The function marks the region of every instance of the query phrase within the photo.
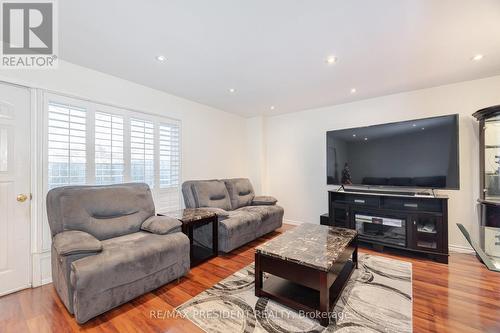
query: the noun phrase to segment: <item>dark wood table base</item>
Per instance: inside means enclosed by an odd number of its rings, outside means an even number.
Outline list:
[[[187,235],[190,241],[190,266],[193,267],[217,256],[218,254],[218,218],[215,213],[199,208],[186,208],[181,210],[162,212],[158,212],[157,216],[168,216],[177,219],[182,222],[182,232]],[[206,245],[196,240],[195,233],[195,229],[202,227],[211,223],[212,241],[212,246]]]
[[[331,270],[327,272],[293,262],[277,258],[257,252],[255,254],[255,296],[260,297],[267,297],[296,310],[310,318],[318,319],[322,326],[328,326],[331,318],[340,314],[332,313],[334,307],[353,271],[358,265],[357,255],[358,245],[356,236],[335,262]],[[264,272],[271,274],[264,282],[263,276]]]
[[[191,267],[195,266],[217,256],[218,254],[218,220],[216,215],[214,216],[205,218],[193,221],[187,222],[183,222],[182,229],[183,233],[187,235],[190,241],[190,255]],[[201,244],[197,244],[194,234],[194,229],[202,226],[207,224],[211,224],[212,228],[212,248],[207,247]]]

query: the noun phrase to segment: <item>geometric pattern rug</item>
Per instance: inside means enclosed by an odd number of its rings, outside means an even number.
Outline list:
[[[352,274],[336,304],[328,327],[323,327],[315,320],[285,306],[263,297],[259,298],[254,295],[254,267],[253,263],[225,279],[176,308],[180,315],[191,321],[206,332],[234,333],[287,332],[307,332],[372,333],[376,332],[393,333],[412,332],[412,263],[362,253],[359,257],[359,267]],[[264,280],[269,276],[264,273]]]

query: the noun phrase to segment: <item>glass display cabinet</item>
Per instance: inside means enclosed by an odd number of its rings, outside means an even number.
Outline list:
[[[459,228],[482,262],[492,271],[500,271],[500,104],[477,111],[473,115],[479,122],[479,142],[480,190],[480,198],[478,199],[481,215],[478,238],[478,243],[474,240],[466,229],[462,224],[457,224]]]
[[[492,227],[500,227],[500,105],[478,110],[473,115],[479,122],[480,182],[480,195],[479,202],[481,205],[481,225]]]

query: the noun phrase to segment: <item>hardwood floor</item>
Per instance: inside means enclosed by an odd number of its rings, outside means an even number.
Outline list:
[[[77,324],[61,302],[51,284],[18,292],[0,298],[0,332],[110,332],[202,332],[189,321],[181,318],[167,318],[164,314],[173,313],[174,308],[231,274],[254,261],[254,247],[292,227],[285,225],[282,229],[234,251],[228,255],[220,256],[192,269],[188,275],[178,282],[173,282],[106,313],[81,326]],[[413,320],[414,332],[500,332],[500,273],[489,272],[473,255],[452,253],[449,265],[440,264],[425,259],[404,257],[393,254],[381,253],[362,248],[361,253],[373,253],[413,263]]]

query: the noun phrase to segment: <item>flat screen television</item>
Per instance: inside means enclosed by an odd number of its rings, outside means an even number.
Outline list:
[[[437,189],[459,189],[459,144],[458,115],[444,116],[365,127],[327,131],[327,184],[334,185],[348,185],[372,187],[395,187]]]

